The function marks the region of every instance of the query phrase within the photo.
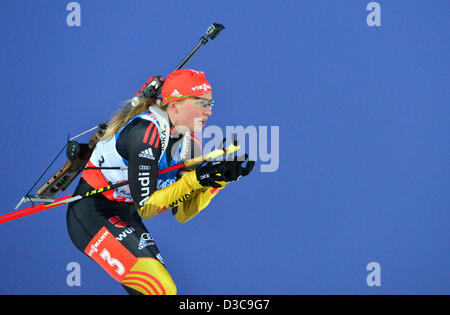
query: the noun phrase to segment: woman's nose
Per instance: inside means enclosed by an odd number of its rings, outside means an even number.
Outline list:
[[[211,116],[212,115],[212,111],[211,107],[208,106],[208,108],[207,106],[204,112],[207,116]]]

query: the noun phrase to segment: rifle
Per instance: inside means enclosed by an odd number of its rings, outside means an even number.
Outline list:
[[[17,210],[23,202],[42,202],[51,204],[57,201],[53,198],[59,191],[65,191],[77,176],[84,170],[96,145],[104,135],[108,127],[107,121],[68,140],[66,144],[28,192],[24,195],[15,208]],[[152,76],[140,89],[129,102],[134,105],[138,103],[139,98],[157,98],[160,94],[165,79],[159,75],[157,76]],[[180,63],[173,71],[180,70],[196,52],[211,39],[214,40],[225,27],[217,23],[213,23],[208,28],[205,35],[201,37],[198,43]],[[30,193],[63,151],[66,149],[67,161],[64,165],[37,190],[35,195],[31,197]],[[96,133],[92,136],[87,144],[78,142],[74,140],[83,135],[96,129]]]

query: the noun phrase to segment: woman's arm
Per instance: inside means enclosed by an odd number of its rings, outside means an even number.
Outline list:
[[[222,188],[204,187],[193,192],[189,198],[183,202],[178,204],[172,209],[172,213],[177,220],[181,223],[185,223],[194,217],[209,205],[210,201],[215,197]]]
[[[117,143],[123,155],[128,157],[128,174],[130,189],[133,199],[139,214],[142,218],[147,219],[185,202],[197,190],[203,187],[198,181],[194,170],[187,173],[174,183],[157,191],[158,163],[161,152],[161,146],[159,137],[159,133],[154,123],[143,119],[138,119],[138,121],[129,127],[129,130],[123,130],[128,133]]]

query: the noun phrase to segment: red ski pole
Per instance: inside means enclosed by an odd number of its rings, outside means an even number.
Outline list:
[[[0,216],[0,224],[1,224],[43,211],[65,204],[67,204],[79,200],[113,189],[129,184],[127,180],[122,182],[118,183],[90,191],[82,195],[69,195],[59,198],[48,204],[43,203],[9,213]],[[207,160],[212,160],[221,156],[232,153],[237,151],[240,147],[233,144],[226,148],[222,149],[217,149],[207,154],[175,165],[158,171],[158,175],[170,172],[171,171],[193,166],[201,163]]]

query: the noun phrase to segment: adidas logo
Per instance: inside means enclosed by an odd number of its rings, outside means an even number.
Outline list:
[[[172,93],[171,96],[177,96],[181,95],[177,90],[176,88]]]
[[[153,149],[149,148],[145,150],[144,150],[138,155],[139,157],[148,159],[155,160],[155,156],[154,158],[152,150]]]

